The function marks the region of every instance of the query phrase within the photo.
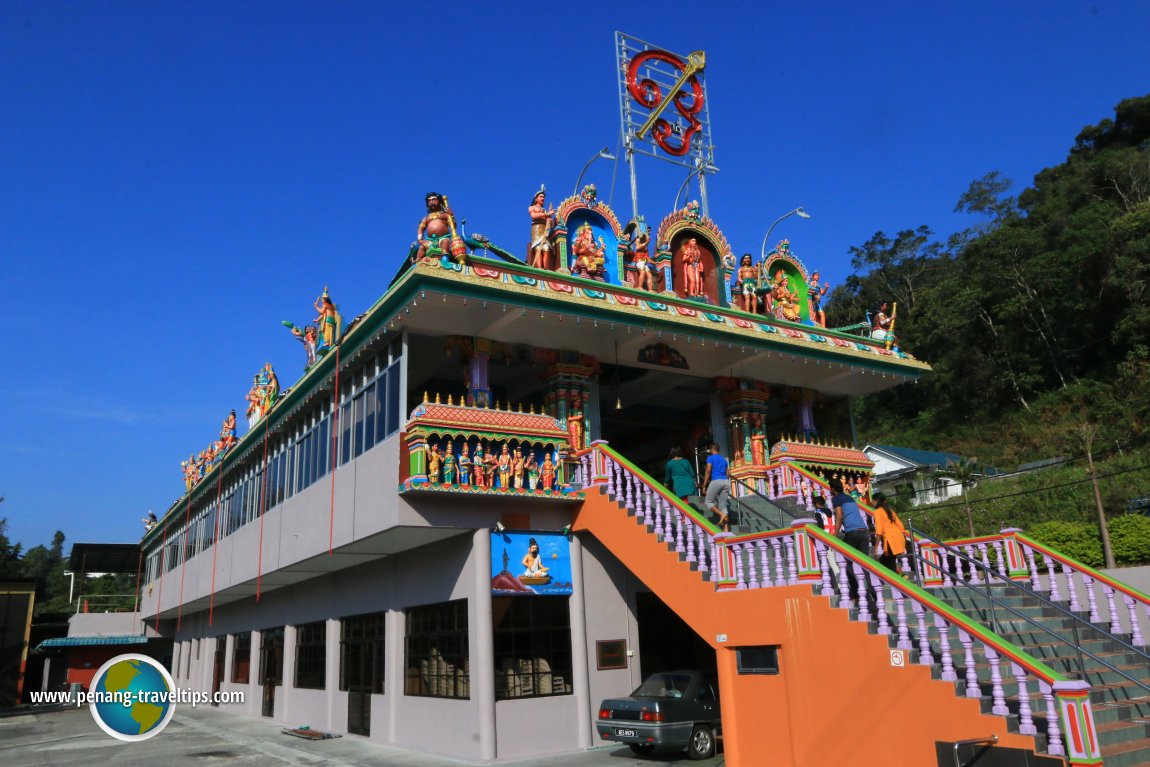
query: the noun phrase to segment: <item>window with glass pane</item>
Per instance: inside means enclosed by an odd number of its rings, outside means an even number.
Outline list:
[[[235,635],[233,641],[233,652],[231,682],[245,684],[249,683],[251,652],[251,632],[242,632]]]
[[[296,626],[295,688],[324,689],[326,680],[325,670],[326,666],[326,622],[321,621]]]
[[[568,597],[497,597],[492,599],[496,697],[500,699],[571,694],[571,638]]]
[[[451,602],[409,608],[406,613],[405,668],[404,690],[406,695],[454,698],[469,698],[470,679],[469,674],[467,603],[465,599]]]
[[[283,676],[283,653],[284,631],[283,627],[278,627],[261,631],[259,684],[264,685],[281,685]]]
[[[380,694],[384,693],[386,613],[381,612],[344,618],[341,622],[340,690],[369,692]]]

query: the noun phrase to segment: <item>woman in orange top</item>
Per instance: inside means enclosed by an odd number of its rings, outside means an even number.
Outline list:
[[[876,540],[882,542],[883,552],[879,559],[880,563],[895,572],[899,572],[897,558],[905,554],[907,533],[903,524],[882,492],[876,492],[873,497],[875,508],[874,518]]]

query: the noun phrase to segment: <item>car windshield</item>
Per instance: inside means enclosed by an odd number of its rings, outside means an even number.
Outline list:
[[[691,679],[691,675],[684,673],[663,673],[650,676],[634,691],[633,696],[638,697],[649,697],[680,698],[684,696]]]

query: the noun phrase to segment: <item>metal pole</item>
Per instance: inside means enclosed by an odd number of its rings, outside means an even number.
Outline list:
[[[638,203],[637,180],[634,151],[631,146],[629,137],[626,143],[626,155],[630,173],[631,198],[632,206],[632,217],[637,219],[638,213]]]
[[[699,189],[703,217],[709,217],[709,206],[706,182],[704,168],[701,166],[697,167]],[[695,163],[699,163],[698,158]]]

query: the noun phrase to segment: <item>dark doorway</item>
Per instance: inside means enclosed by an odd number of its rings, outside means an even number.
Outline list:
[[[685,458],[694,463],[694,450],[710,433],[710,379],[692,377],[673,370],[653,370],[605,365],[600,378],[600,404],[601,434],[613,448],[659,481],[663,479],[665,466],[671,447],[681,447]]]
[[[661,671],[685,669],[698,669],[713,678],[717,672],[717,661],[714,649],[700,637],[675,613],[652,592],[638,592],[636,596],[636,609],[639,632],[640,672],[643,678]]]
[[[284,631],[283,627],[265,630],[261,632],[260,656],[260,683],[262,687],[262,715],[269,718],[274,716],[275,689],[282,684]]]
[[[215,649],[213,666],[212,689],[213,697],[210,705],[218,707],[218,694],[220,691],[225,668],[226,648],[226,636],[215,637]]]
[[[386,614],[382,612],[345,618],[341,622],[341,680],[340,689],[348,692],[348,733],[370,736],[371,704],[372,693],[383,693],[385,661],[384,651]]]

